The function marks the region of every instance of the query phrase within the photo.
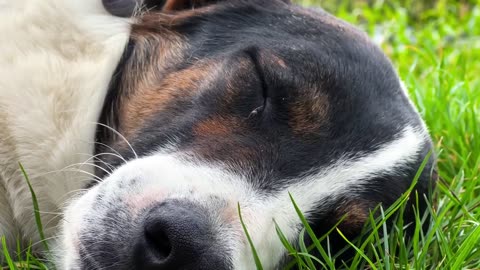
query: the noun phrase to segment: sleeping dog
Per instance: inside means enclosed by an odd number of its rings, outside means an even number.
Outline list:
[[[8,247],[13,250],[17,239],[42,252],[30,194],[25,177],[19,169],[19,162],[23,165],[38,199],[44,229],[57,269],[251,269],[255,266],[250,246],[240,221],[238,208],[265,269],[281,268],[289,259],[275,230],[276,223],[290,242],[297,242],[302,225],[290,200],[291,195],[316,233],[321,236],[341,220],[339,228],[349,239],[357,236],[374,208],[389,206],[408,189],[421,164],[433,147],[425,127],[388,59],[360,30],[320,10],[307,9],[281,0],[182,1],[84,0],[19,0],[0,2],[0,195],[0,235],[6,235]],[[424,196],[432,185],[433,158],[429,158],[416,186],[424,210]],[[329,248],[337,250],[345,244],[332,233]],[[413,216],[407,207],[406,218]]]

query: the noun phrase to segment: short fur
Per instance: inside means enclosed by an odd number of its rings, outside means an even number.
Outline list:
[[[381,203],[385,208],[406,191],[432,144],[425,127],[388,59],[362,32],[322,11],[315,11],[276,0],[187,1],[175,0],[164,1],[104,0],[105,6],[123,16],[136,13],[125,8],[144,4],[152,9],[134,19],[130,34],[129,21],[107,15],[100,2],[68,0],[21,0],[2,11],[0,29],[7,41],[0,44],[0,234],[6,234],[11,244],[19,234],[25,242],[38,240],[29,192],[17,164],[22,162],[30,176],[43,211],[63,213],[60,232],[56,231],[57,215],[45,213],[43,219],[49,236],[58,236],[54,250],[57,255],[55,262],[59,269],[253,269],[254,261],[238,216],[238,204],[265,269],[280,268],[289,258],[275,232],[275,221],[289,240],[296,243],[302,226],[290,201],[291,193],[318,236],[327,231],[343,217],[340,227],[349,239],[358,236],[371,210]],[[434,161],[430,158],[416,188],[423,196],[432,185],[431,178]],[[166,217],[173,219],[174,230],[166,230],[152,235],[152,224]],[[330,241],[333,253],[346,243],[333,234]],[[75,192],[83,188],[84,192],[75,197]],[[406,218],[413,218],[408,208]]]
[[[0,107],[0,235],[6,235],[9,248],[16,249],[16,241],[19,237],[24,246],[32,241],[35,249],[40,248],[38,232],[34,217],[31,195],[24,178],[19,169],[19,161],[25,167],[38,198],[47,237],[53,237],[57,231],[56,226],[61,217],[62,206],[75,195],[75,191],[84,188],[94,171],[91,162],[94,145],[95,127],[111,76],[119,60],[130,32],[129,22],[109,15],[98,0],[18,0],[0,2]]]

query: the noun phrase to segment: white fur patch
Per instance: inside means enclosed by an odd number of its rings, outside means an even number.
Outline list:
[[[275,220],[287,238],[292,241],[298,236],[300,221],[291,202],[289,192],[303,213],[309,213],[325,198],[331,196],[335,197],[347,191],[350,186],[358,186],[372,177],[403,172],[401,171],[410,162],[414,160],[425,140],[424,132],[416,131],[410,127],[406,127],[398,139],[381,146],[377,151],[363,155],[359,153],[355,159],[341,159],[318,174],[310,176],[287,188],[275,197],[267,198],[255,212],[262,213],[261,217],[253,217],[250,225],[251,233],[263,262],[267,269],[274,266],[270,264],[279,260],[284,249],[277,236],[273,222]],[[236,265],[240,265],[237,269],[247,269],[252,267],[251,252],[247,249]],[[261,251],[269,251],[262,255]]]
[[[18,162],[22,163],[30,177],[38,198],[47,237],[53,237],[63,204],[73,191],[80,190],[91,177],[92,166],[84,163],[93,155],[95,123],[101,109],[108,84],[129,36],[129,22],[106,14],[100,0],[16,0],[12,1],[0,1],[0,202],[0,235],[4,235],[14,244],[18,235],[22,235],[25,243],[40,241],[34,218],[31,196],[24,179],[19,170]]]
[[[191,201],[215,211],[215,216],[220,219],[215,229],[225,243],[233,252],[233,262],[236,269],[254,269],[254,264],[251,251],[240,224],[236,204],[240,203],[244,220],[254,242],[265,269],[273,268],[285,251],[276,233],[273,220],[275,220],[288,238],[293,241],[297,236],[301,223],[293,207],[288,194],[292,194],[302,211],[307,212],[315,209],[317,203],[328,196],[340,195],[347,190],[349,186],[361,184],[370,177],[399,172],[416,156],[425,139],[424,134],[407,126],[397,139],[382,146],[372,153],[359,154],[356,158],[347,160],[341,159],[319,173],[296,181],[282,191],[268,196],[259,194],[243,176],[233,175],[221,169],[199,164],[188,163],[179,156],[164,154],[156,154],[129,162],[118,169],[109,177],[69,207],[64,225],[65,243],[63,249],[72,250],[74,245],[70,236],[78,234],[78,230],[87,219],[89,223],[102,222],[101,217],[111,210],[112,205],[127,205],[132,219],[139,210],[145,209],[167,199],[181,199]],[[212,205],[212,195],[225,201],[224,207],[219,208]],[[62,266],[75,265],[77,257],[67,256]],[[98,194],[102,194],[102,202],[96,201],[96,211],[90,210],[93,200]],[[104,206],[103,211],[99,204]]]

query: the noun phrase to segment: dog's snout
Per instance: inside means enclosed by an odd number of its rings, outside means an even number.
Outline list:
[[[143,234],[140,238],[140,242],[137,244],[134,256],[134,263],[137,269],[161,270],[170,269],[228,269],[222,250],[216,250],[218,246],[207,215],[203,212],[201,208],[189,203],[173,202],[167,202],[153,208],[148,212],[143,225]]]

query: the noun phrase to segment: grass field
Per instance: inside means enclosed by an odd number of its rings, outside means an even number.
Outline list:
[[[299,1],[303,4],[313,6],[325,3],[324,7],[338,16],[363,28],[384,50],[398,70],[420,112],[427,124],[436,144],[440,179],[436,190],[437,206],[431,211],[433,220],[427,233],[417,232],[411,241],[404,241],[401,228],[401,220],[397,221],[398,226],[389,233],[389,237],[381,237],[379,232],[387,229],[380,220],[366,241],[357,243],[358,254],[351,263],[342,267],[348,269],[480,269],[480,182],[479,177],[480,164],[480,6],[468,1],[428,1],[428,5],[415,0],[395,1],[326,1]],[[313,258],[307,255],[311,247],[303,247],[300,242],[298,251],[290,250],[297,263],[289,268],[311,269],[314,261],[318,260],[328,269],[334,269],[335,256],[326,252],[319,258]],[[48,269],[45,265],[31,257],[18,259],[12,255],[12,261],[2,269]],[[385,218],[392,212],[385,209]],[[401,202],[396,210],[401,212]]]
[[[397,68],[422,116],[425,120],[437,146],[440,181],[436,193],[438,205],[433,214],[433,221],[427,234],[421,235],[410,243],[404,243],[396,230],[388,239],[379,239],[372,241],[366,245],[365,253],[370,253],[371,262],[361,258],[363,266],[367,265],[371,269],[480,269],[480,158],[480,7],[473,2],[457,1],[378,1],[324,1],[327,9],[342,18],[363,28],[381,46]],[[322,1],[303,1],[304,4],[314,5]],[[358,269],[358,265],[354,263],[345,268]],[[394,256],[400,249],[399,256]]]

